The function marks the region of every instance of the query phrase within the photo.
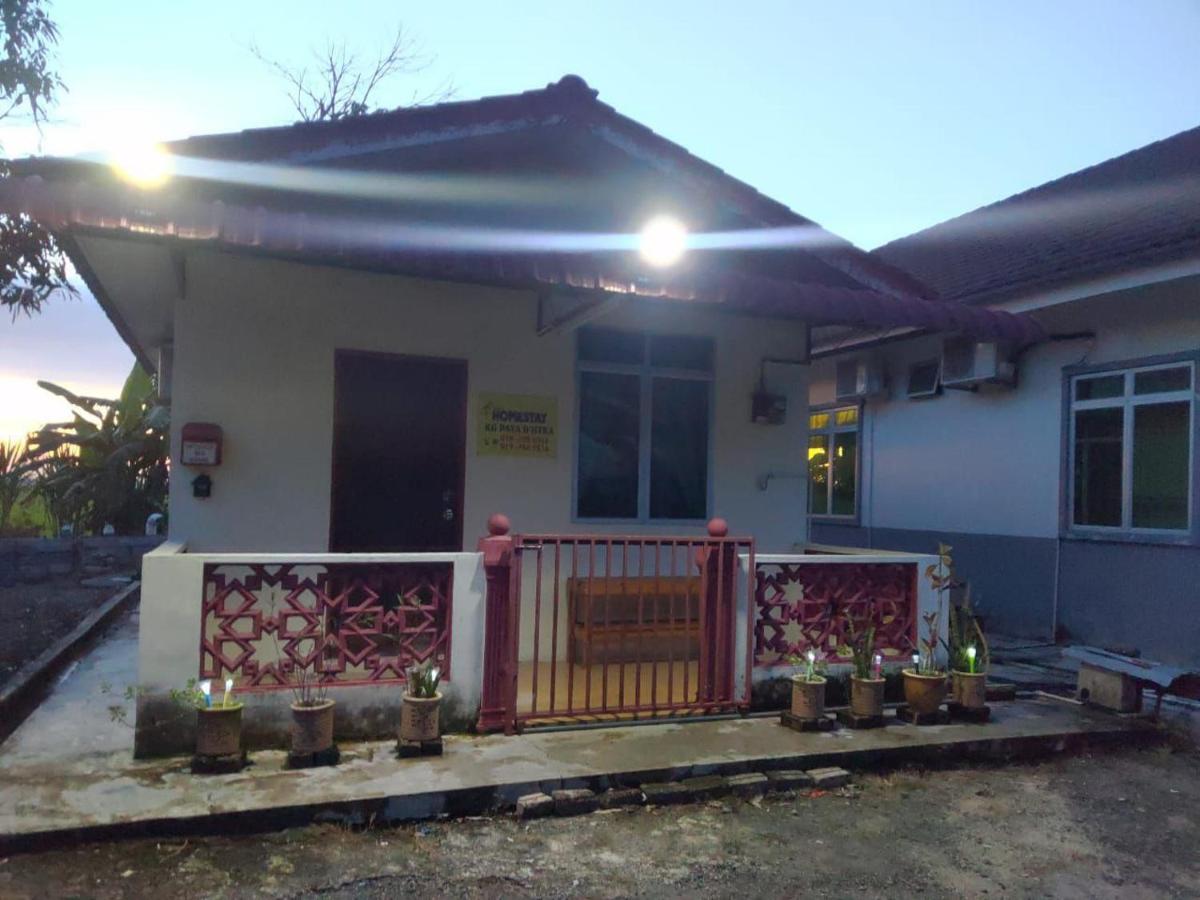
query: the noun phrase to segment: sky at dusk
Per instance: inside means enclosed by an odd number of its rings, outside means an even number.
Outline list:
[[[149,141],[289,122],[295,118],[282,85],[247,49],[255,41],[269,56],[300,60],[330,37],[371,55],[401,22],[432,58],[424,73],[396,81],[375,99],[390,107],[452,79],[457,100],[531,89],[575,72],[586,79],[603,101],[865,249],[1200,123],[1200,0],[1009,2],[665,2],[384,2],[100,2],[60,0],[51,7],[61,32],[58,65],[68,90],[41,136],[22,123],[0,128],[5,155],[67,154],[106,149],[133,136]],[[65,414],[65,406],[33,384],[41,377],[87,393],[116,394],[133,358],[86,292],[77,300],[54,300],[34,319],[0,320],[0,441]]]

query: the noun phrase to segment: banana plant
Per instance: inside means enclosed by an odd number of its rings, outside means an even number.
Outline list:
[[[72,406],[73,420],[46,425],[29,438],[29,462],[37,468],[37,490],[87,530],[98,533],[108,523],[119,533],[139,533],[150,513],[165,512],[167,499],[169,411],[156,403],[153,381],[139,365],[135,365],[116,400],[82,396],[50,382],[38,381],[39,387],[66,400]]]

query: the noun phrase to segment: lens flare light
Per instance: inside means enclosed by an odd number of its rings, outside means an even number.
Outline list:
[[[140,187],[148,189],[159,187],[167,181],[173,173],[174,169],[171,155],[160,144],[132,142],[115,149],[108,154],[108,162],[122,178]]]
[[[649,221],[641,231],[639,241],[639,251],[643,260],[655,267],[665,268],[673,265],[681,259],[687,247],[687,230],[681,222],[669,216],[657,216]]]

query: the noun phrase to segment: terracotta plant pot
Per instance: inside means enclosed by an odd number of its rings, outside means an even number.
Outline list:
[[[910,669],[905,669],[903,673],[904,694],[906,702],[913,711],[920,714],[933,714],[938,711],[945,696],[947,681],[945,674],[929,675],[921,675]]]
[[[305,756],[322,753],[332,749],[334,744],[333,733],[335,700],[327,699],[315,705],[292,704],[291,745],[291,753],[295,756]]]
[[[226,706],[197,708],[197,721],[195,751],[196,755],[202,757],[229,757],[241,755],[241,729],[243,705],[239,703]]]
[[[825,710],[825,701],[826,679],[818,676],[816,680],[810,681],[798,676],[792,678],[792,687],[791,710],[792,715],[800,719],[813,720],[823,717]]]
[[[420,698],[404,694],[402,700],[401,721],[399,731],[399,740],[406,742],[427,742],[437,740],[440,736],[440,706],[442,694],[438,691],[433,698]]]
[[[973,673],[954,671],[952,675],[952,699],[965,708],[980,709],[986,705],[986,673]]]
[[[853,715],[864,718],[881,716],[883,712],[885,679],[863,679],[852,675],[850,705]]]

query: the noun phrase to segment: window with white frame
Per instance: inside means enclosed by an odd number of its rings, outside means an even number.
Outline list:
[[[814,411],[810,414],[808,459],[809,475],[809,514],[819,516],[854,517],[857,512],[857,496],[860,412],[858,405]]]
[[[1082,374],[1070,378],[1070,523],[1079,530],[1117,530],[1156,533],[1189,531],[1193,513],[1190,507],[1194,469],[1193,425],[1195,413],[1195,363],[1185,362]]]
[[[576,482],[576,517],[583,519],[618,520],[704,520],[709,516],[709,440],[714,351],[711,338],[673,335],[659,335],[586,327],[578,332],[578,428]]]

